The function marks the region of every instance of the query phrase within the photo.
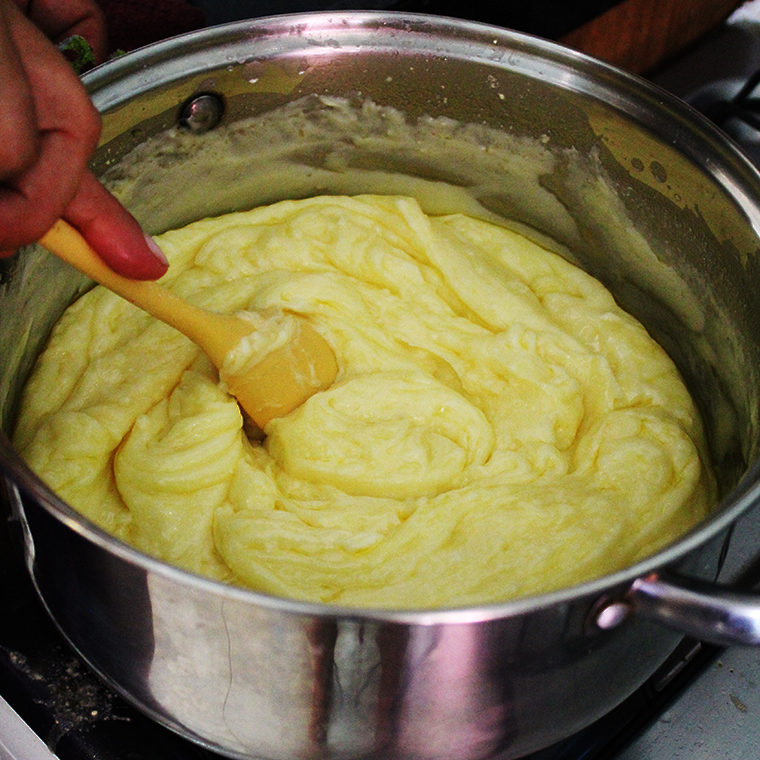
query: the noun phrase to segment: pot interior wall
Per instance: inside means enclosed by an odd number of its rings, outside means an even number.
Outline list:
[[[760,355],[760,318],[755,297],[760,281],[755,223],[760,188],[750,169],[682,107],[659,103],[640,82],[554,47],[513,35],[412,19],[383,25],[373,18],[351,27],[318,15],[305,32],[274,21],[269,29],[199,35],[177,52],[170,46],[96,70],[87,81],[96,104],[104,113],[104,139],[92,166],[149,231],[155,233],[210,215],[318,193],[398,192],[415,194],[430,213],[463,211],[524,228],[601,279],[675,359],[703,412],[722,489],[729,492],[756,458]],[[9,433],[22,384],[54,321],[88,283],[37,248],[1,265],[0,282],[1,323],[0,414],[4,431]],[[202,92],[217,95],[226,108],[220,125],[205,133],[175,127],[184,104]]]

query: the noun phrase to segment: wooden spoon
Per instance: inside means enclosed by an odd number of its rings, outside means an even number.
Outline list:
[[[131,280],[112,271],[74,228],[59,219],[41,239],[40,244],[87,276],[184,334],[203,349],[217,368],[221,369],[228,354],[256,329],[251,323],[237,316],[216,314],[191,304],[155,282]],[[271,351],[252,367],[237,375],[223,377],[231,393],[251,420],[262,430],[271,419],[284,416],[298,407],[318,391],[328,388],[334,381],[338,371],[335,355],[327,341],[304,320],[298,320],[298,329],[290,342]]]

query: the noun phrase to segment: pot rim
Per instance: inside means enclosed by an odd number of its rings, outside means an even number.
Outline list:
[[[718,176],[760,237],[760,202],[752,201],[752,192],[760,199],[760,173],[726,135],[695,110],[660,87],[636,75],[552,41],[482,23],[426,14],[379,11],[317,11],[278,15],[218,25],[172,37],[112,59],[84,74],[83,81],[99,111],[105,114],[135,94],[188,76],[188,69],[177,67],[174,57],[178,49],[191,56],[224,42],[233,46],[284,34],[300,40],[306,28],[313,36],[324,38],[325,53],[335,52],[334,35],[345,36],[382,29],[394,33],[380,40],[392,40],[396,34],[446,35],[469,50],[475,42],[483,46],[470,59],[492,63],[499,61],[494,52],[526,56],[516,62],[510,57],[510,70],[520,70],[535,78],[551,80],[554,66],[573,74],[566,88],[599,98],[601,94],[609,96],[608,104],[631,109],[626,113],[651,127],[661,118],[678,127],[674,141],[700,167]],[[752,506],[760,501],[760,461],[753,462],[738,484],[716,505],[714,513],[674,542],[654,554],[618,572],[548,593],[484,605],[429,609],[402,609],[353,607],[294,600],[220,582],[177,568],[143,553],[104,531],[72,508],[31,471],[6,436],[0,430],[0,472],[13,485],[73,531],[126,562],[169,580],[241,602],[312,618],[341,618],[424,625],[480,622],[518,616],[531,611],[553,607],[584,597],[596,598],[674,564],[727,529]],[[126,77],[135,88],[116,100],[108,90],[116,82],[122,83]],[[431,47],[428,51],[439,56],[457,57],[450,52]],[[249,61],[268,57],[248,54]]]
[[[108,60],[85,73],[81,79],[99,111],[104,115],[133,96],[208,71],[192,66],[204,62],[203,51],[225,45],[227,63],[234,66],[303,52],[302,37],[308,40],[309,56],[321,53],[328,57],[342,50],[367,52],[397,50],[393,43],[399,36],[408,35],[417,43],[414,52],[443,58],[479,62],[525,74],[531,78],[552,82],[561,74],[563,88],[605,102],[654,130],[662,118],[672,127],[681,127],[671,135],[673,144],[700,167],[717,174],[732,188],[734,198],[760,237],[760,204],[751,202],[744,184],[748,182],[760,193],[760,169],[750,161],[732,139],[696,109],[657,84],[607,62],[547,39],[485,23],[432,14],[369,10],[346,10],[333,12],[319,11],[278,14],[211,26],[158,41]],[[368,45],[361,35],[382,31]],[[443,50],[435,42],[443,37],[453,47]],[[720,154],[721,162],[705,154],[705,147]],[[253,56],[249,48],[253,42],[260,43],[261,50]],[[118,98],[108,89],[118,81],[120,92]],[[177,65],[176,54],[180,49],[183,55],[182,66]],[[726,174],[729,165],[735,177]]]

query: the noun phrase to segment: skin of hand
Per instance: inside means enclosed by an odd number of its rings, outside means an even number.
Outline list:
[[[167,264],[159,249],[142,231],[138,223],[88,170],[87,164],[99,140],[101,120],[78,76],[45,33],[58,40],[79,33],[93,44],[96,55],[103,55],[108,45],[100,11],[85,0],[41,0],[37,2],[0,0],[0,201],[0,256],[12,255],[18,247],[37,241],[59,216],[75,226],[110,267],[122,275],[136,279],[156,279],[166,272]]]

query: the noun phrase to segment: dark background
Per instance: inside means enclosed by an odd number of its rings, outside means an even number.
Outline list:
[[[396,11],[433,14],[484,22],[555,40],[619,4],[620,0],[468,0],[462,3],[451,0],[309,0],[155,0],[138,4],[132,0],[97,0],[105,13],[110,31],[112,51],[129,51],[153,42],[207,26],[250,18],[290,13],[315,11],[362,10]]]
[[[97,0],[104,11],[111,36],[110,53],[130,51],[151,43],[208,26],[251,18],[298,12],[356,10],[392,11],[431,14],[487,23],[555,41],[634,73],[648,76],[688,50],[721,24],[742,0],[496,0],[316,0],[134,0]]]
[[[463,3],[452,0],[366,0],[362,3],[349,0],[246,0],[189,0],[202,10],[209,22],[213,24],[250,17],[319,10],[387,10],[428,13],[490,23],[552,39],[556,39],[617,4],[621,0],[506,0],[467,0]]]

